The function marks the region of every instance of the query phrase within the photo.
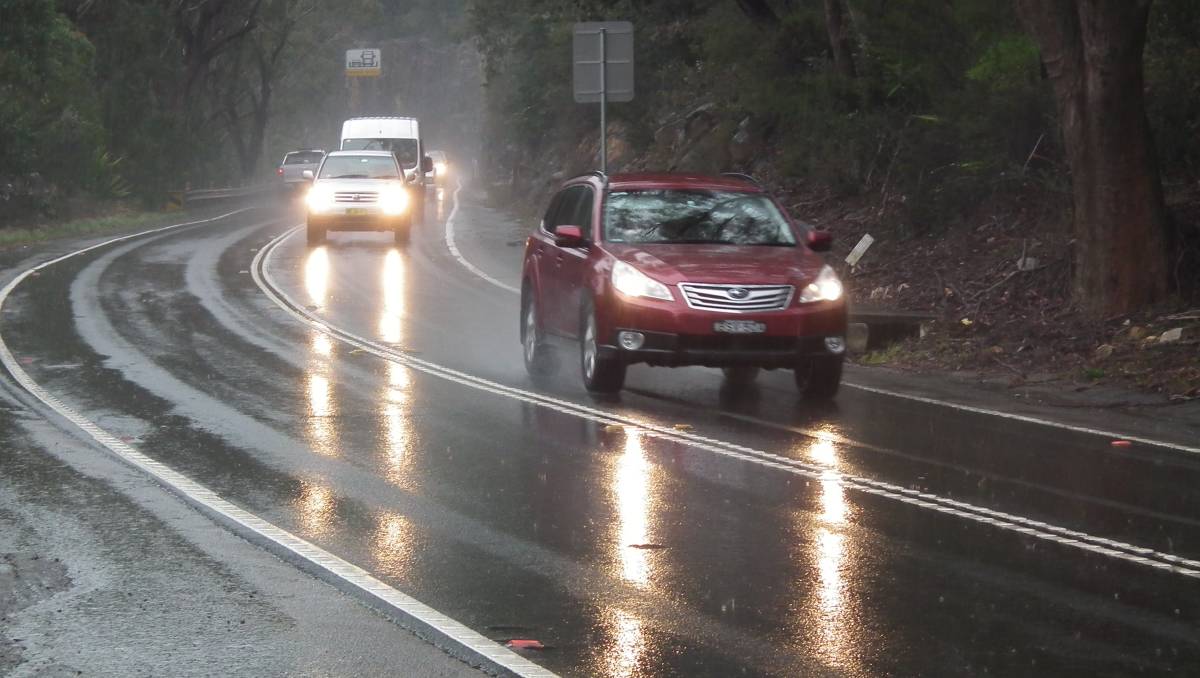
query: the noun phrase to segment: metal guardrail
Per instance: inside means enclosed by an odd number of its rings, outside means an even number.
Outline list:
[[[185,207],[190,204],[203,203],[210,203],[265,195],[279,191],[280,187],[275,184],[265,184],[257,186],[246,187],[190,190],[183,193],[183,203]]]

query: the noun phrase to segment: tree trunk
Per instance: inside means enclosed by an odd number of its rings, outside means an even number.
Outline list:
[[[1042,59],[1054,89],[1065,148],[1072,177],[1075,245],[1074,293],[1088,311],[1109,316],[1125,314],[1162,299],[1167,294],[1168,274],[1164,209],[1161,182],[1144,103],[1143,54],[1151,0],[1016,0],[1018,12],[1041,50]]]
[[[847,78],[856,78],[856,70],[851,43],[845,19],[845,8],[842,0],[824,0],[825,10],[826,26],[835,69],[838,74]]]

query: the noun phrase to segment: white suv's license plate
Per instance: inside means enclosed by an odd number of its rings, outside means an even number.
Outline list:
[[[765,323],[755,321],[743,320],[722,320],[714,323],[713,327],[714,331],[719,333],[740,334],[751,334],[764,333],[767,329]]]

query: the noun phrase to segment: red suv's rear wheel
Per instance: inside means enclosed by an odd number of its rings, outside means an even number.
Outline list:
[[[584,304],[581,315],[580,345],[581,371],[585,388],[589,391],[600,393],[615,393],[623,387],[627,366],[614,357],[605,357],[601,351],[594,309],[592,303],[589,301]]]

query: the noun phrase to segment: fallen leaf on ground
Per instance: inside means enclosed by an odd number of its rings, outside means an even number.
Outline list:
[[[539,641],[534,639],[512,639],[507,642],[506,646],[515,649],[544,650],[545,646]]]
[[[1111,442],[1111,446],[1116,447],[1129,447],[1133,444],[1127,440],[1115,440]]]

